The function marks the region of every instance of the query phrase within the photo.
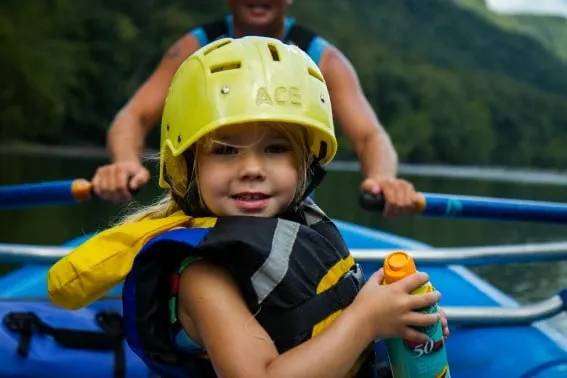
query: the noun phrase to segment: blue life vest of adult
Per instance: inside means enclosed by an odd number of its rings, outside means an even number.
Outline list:
[[[295,45],[307,53],[316,64],[319,65],[323,53],[330,44],[326,40],[309,29],[297,23],[294,18],[286,17],[284,23],[284,31],[282,41],[286,43]],[[227,37],[234,38],[233,15],[227,15],[226,17],[198,26],[188,32],[195,37],[199,42],[201,47],[215,40]]]
[[[151,369],[162,377],[216,377],[209,359],[197,354],[191,354],[176,347],[170,323],[170,280],[182,261],[189,256],[197,256],[225,268],[237,283],[250,310],[272,339],[281,354],[314,336],[333,321],[340,311],[351,304],[364,282],[362,270],[355,262],[335,225],[315,205],[304,205],[300,215],[290,214],[277,218],[264,218],[239,216],[218,218],[214,227],[172,230],[158,236],[148,242],[137,256],[123,286],[123,301],[126,339],[133,351],[143,359]],[[376,356],[373,342],[361,356],[353,369],[353,377],[376,377]]]

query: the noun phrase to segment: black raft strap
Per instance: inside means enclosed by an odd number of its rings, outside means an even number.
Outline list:
[[[23,357],[28,357],[32,336],[35,332],[52,336],[55,341],[62,346],[73,349],[92,350],[114,350],[115,358],[114,378],[125,378],[125,361],[123,345],[124,335],[122,318],[119,313],[112,311],[101,311],[96,314],[96,320],[103,331],[89,331],[64,328],[55,328],[45,323],[33,312],[11,312],[5,315],[3,321],[6,327],[12,331],[21,335],[16,352]]]
[[[315,325],[337,311],[345,308],[352,303],[364,282],[364,277],[361,269],[358,265],[354,265],[352,269],[341,278],[337,284],[298,306],[282,313],[272,312],[269,310],[259,312],[258,319],[264,328],[276,343],[281,340],[285,340],[308,332],[310,333]]]

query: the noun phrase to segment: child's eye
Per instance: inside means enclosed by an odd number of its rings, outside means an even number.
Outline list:
[[[238,151],[235,147],[224,145],[217,145],[211,149],[211,154],[218,155],[233,155],[238,153]]]
[[[271,144],[266,147],[265,150],[268,153],[278,154],[285,153],[291,151],[291,147],[289,145],[282,143],[278,143],[276,144]]]

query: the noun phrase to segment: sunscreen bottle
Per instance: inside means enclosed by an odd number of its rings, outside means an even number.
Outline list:
[[[446,353],[441,322],[439,321],[433,325],[426,327],[414,327],[419,331],[427,335],[430,339],[425,343],[421,344],[400,338],[385,339],[385,341],[392,372],[394,378],[450,378],[450,373]],[[389,254],[384,261],[384,284],[391,284],[417,272],[414,260],[408,253],[401,251],[396,251]],[[420,294],[435,291],[433,285],[429,282],[412,292],[412,294]],[[438,313],[438,308],[436,304],[419,310],[425,313]]]

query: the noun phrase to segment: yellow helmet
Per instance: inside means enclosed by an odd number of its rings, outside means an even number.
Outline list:
[[[166,188],[170,186],[164,179],[165,155],[179,156],[203,136],[224,126],[259,121],[282,122],[306,128],[310,149],[323,166],[332,160],[337,150],[329,93],[321,71],[308,55],[295,46],[285,44],[277,39],[250,36],[237,39],[225,38],[211,43],[201,48],[183,62],[174,76],[166,98],[161,127],[160,186]]]

